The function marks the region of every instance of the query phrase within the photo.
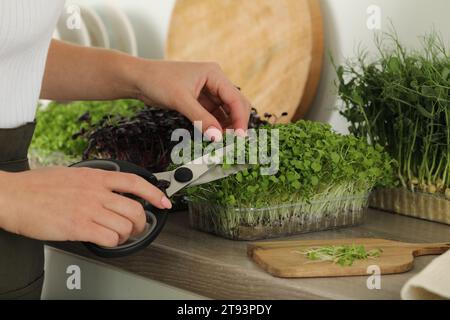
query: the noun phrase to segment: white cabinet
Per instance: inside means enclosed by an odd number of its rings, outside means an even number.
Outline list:
[[[155,281],[144,278],[122,270],[56,249],[49,247],[45,247],[46,263],[45,267],[46,273],[42,299],[146,299],[150,300],[167,299],[179,300],[196,299],[204,299],[201,296]],[[77,284],[72,277],[79,271],[80,289],[75,288],[71,290],[67,288]],[[70,273],[66,273],[69,269]],[[69,278],[69,286],[67,284]]]

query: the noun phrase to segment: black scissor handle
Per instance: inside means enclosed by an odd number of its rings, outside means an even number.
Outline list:
[[[143,205],[148,223],[144,232],[136,237],[132,238],[124,244],[118,246],[113,248],[99,246],[91,243],[84,243],[89,250],[100,257],[109,258],[121,257],[129,255],[138,251],[150,245],[157,237],[162,230],[167,220],[168,214],[162,210],[155,208],[145,201],[128,194],[126,196],[140,201]],[[129,173],[135,174],[143,178],[153,185],[157,185],[158,181],[152,173],[145,169],[129,162],[118,160],[87,160],[71,165],[71,167],[82,167]]]

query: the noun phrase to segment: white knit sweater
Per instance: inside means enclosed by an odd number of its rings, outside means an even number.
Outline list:
[[[62,11],[64,4],[64,0],[0,0],[0,128],[12,128],[34,120],[37,105],[39,97],[49,44],[58,19]]]

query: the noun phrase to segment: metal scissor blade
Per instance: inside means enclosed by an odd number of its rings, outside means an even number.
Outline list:
[[[219,180],[228,176],[236,174],[250,167],[247,165],[236,165],[231,168],[227,169],[223,169],[223,167],[219,165],[215,165],[212,169],[208,171],[198,179],[188,185],[191,186],[196,186],[208,183]]]
[[[170,183],[169,187],[165,191],[167,196],[170,197],[172,196],[198,179],[211,169],[215,165],[199,164],[194,164],[190,163],[192,164],[187,164],[182,166],[176,169],[187,168],[191,170],[193,176],[191,181],[187,182],[177,182],[174,176],[176,170],[172,171],[157,173],[153,175],[159,180],[166,181]]]
[[[215,164],[219,164],[223,163],[224,157],[225,157],[227,153],[234,151],[235,145],[234,143],[221,148],[215,150],[211,153],[206,154],[199,158],[195,159],[192,161],[186,164],[186,165],[190,165],[192,164],[197,165],[202,164],[206,164],[210,165]]]
[[[234,150],[234,143],[227,146],[216,150],[212,153],[207,154],[184,165],[178,168],[174,171],[158,173],[154,174],[158,180],[164,180],[170,182],[170,186],[166,190],[166,194],[170,197],[182,189],[189,186],[194,186],[218,180],[239,172],[249,167],[246,165],[236,165],[229,169],[223,169],[222,164],[224,156],[229,152]],[[191,181],[182,183],[177,181],[174,177],[175,171],[181,168],[189,168],[192,172],[192,177]]]

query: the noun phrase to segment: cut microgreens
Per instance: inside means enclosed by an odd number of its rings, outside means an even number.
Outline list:
[[[401,184],[413,191],[418,190],[423,192],[445,194],[450,200],[450,56],[448,50],[437,34],[431,34],[422,38],[423,50],[406,50],[394,33],[381,35],[377,40],[379,55],[373,62],[368,62],[367,55],[363,52],[356,61],[350,61],[346,64],[336,68],[338,77],[338,92],[343,104],[342,114],[350,123],[350,132],[364,139],[368,138],[371,144],[381,144],[397,162],[397,175]]]
[[[316,248],[311,248],[307,250],[303,251],[295,251],[302,254],[303,254],[310,260],[319,262],[324,261],[329,261],[342,266],[352,266],[355,260],[366,260],[369,258],[375,258],[379,257],[382,252],[382,249],[375,249],[367,251],[363,245],[351,244],[353,245],[331,246],[327,246]]]

